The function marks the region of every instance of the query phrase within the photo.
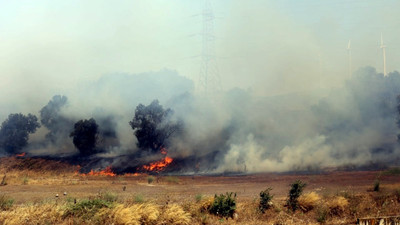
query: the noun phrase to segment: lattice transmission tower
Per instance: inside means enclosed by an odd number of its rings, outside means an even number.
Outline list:
[[[204,7],[202,13],[202,26],[203,26],[201,35],[202,37],[202,41],[201,64],[199,78],[199,85],[198,90],[201,95],[208,97],[213,96],[221,91],[221,83],[215,50],[215,41],[216,39],[214,33],[214,22],[215,18],[210,0],[204,0]]]

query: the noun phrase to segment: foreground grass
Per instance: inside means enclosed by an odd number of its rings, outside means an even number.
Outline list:
[[[0,224],[105,224],[152,224],[156,225],[167,224],[260,224],[352,224],[360,217],[398,215],[400,207],[400,190],[387,190],[383,192],[348,193],[342,192],[332,195],[326,195],[322,196],[314,192],[305,193],[299,200],[299,209],[294,212],[285,206],[285,199],[275,200],[270,208],[263,213],[259,210],[259,199],[238,201],[234,216],[226,218],[211,214],[210,209],[215,197],[204,195],[201,199],[197,198],[179,203],[172,203],[158,204],[151,200],[145,201],[139,203],[134,200],[135,196],[127,199],[120,200],[116,194],[106,192],[84,199],[73,199],[69,198],[37,203],[13,204],[11,199],[6,196],[2,196],[0,204],[4,205],[0,212]]]

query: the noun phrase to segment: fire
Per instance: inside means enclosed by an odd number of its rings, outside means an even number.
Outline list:
[[[167,156],[166,157],[159,161],[151,163],[148,165],[144,165],[143,168],[144,169],[148,171],[153,171],[158,172],[164,170],[166,166],[168,166],[171,162],[172,164],[173,159]]]
[[[91,170],[89,173],[85,174],[81,174],[81,176],[111,176],[113,177],[117,175],[112,171],[112,170],[111,166],[106,167],[104,170],[97,171]]]
[[[23,157],[27,154],[24,152],[20,154],[16,154],[17,157]]]

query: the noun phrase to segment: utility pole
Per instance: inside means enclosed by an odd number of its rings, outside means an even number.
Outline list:
[[[383,39],[383,35],[381,32],[381,43],[380,48],[382,49],[383,57],[383,70],[384,76],[387,76],[386,65],[386,53],[385,48],[386,50],[386,45],[384,45]]]
[[[215,50],[215,46],[214,23],[215,17],[212,8],[212,6],[209,0],[204,0],[204,7],[202,13],[202,27],[203,25],[201,36],[202,34],[202,42],[201,65],[199,79],[198,92],[205,97],[209,97],[221,91],[221,83],[216,57]]]
[[[348,70],[349,74],[349,77],[351,80],[352,76],[352,65],[351,50],[351,40],[349,40],[347,48],[348,54],[349,66],[348,64],[349,68]]]

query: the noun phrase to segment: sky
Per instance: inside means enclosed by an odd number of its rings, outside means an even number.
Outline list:
[[[149,0],[115,1],[95,0],[81,1],[77,0],[61,1],[57,0],[17,1],[0,0],[0,104],[9,106],[36,103],[42,106],[55,94],[62,93],[82,83],[94,81],[104,75],[116,73],[141,73],[166,69],[174,70],[197,83],[200,72],[202,43],[202,19],[200,15],[204,6],[204,1],[169,0]],[[381,32],[386,46],[388,71],[399,70],[400,51],[400,2],[394,0],[332,1],[306,0],[302,1],[290,0],[275,1],[253,0],[249,1],[229,0],[211,1],[216,20],[214,20],[215,50],[223,90],[237,87],[252,91],[257,96],[268,96],[311,91],[321,88],[328,89],[341,86],[349,78],[347,44],[351,38],[352,64],[353,71],[362,66],[372,66],[382,71],[382,53],[379,47]]]

